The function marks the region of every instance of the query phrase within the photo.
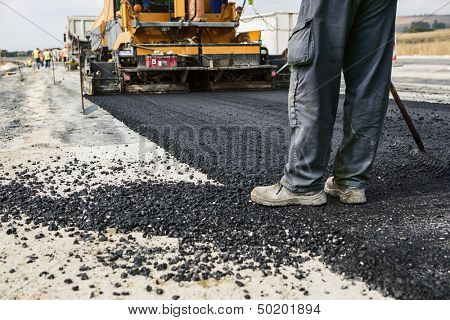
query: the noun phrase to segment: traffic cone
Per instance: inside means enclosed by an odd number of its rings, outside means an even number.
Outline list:
[[[397,37],[395,33],[394,45],[393,56],[392,60],[393,64],[392,63],[393,67],[396,67],[401,66],[401,65],[399,62],[398,64],[397,47]]]

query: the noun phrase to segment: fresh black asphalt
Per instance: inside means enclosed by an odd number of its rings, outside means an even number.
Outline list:
[[[38,196],[33,188],[38,188],[36,183],[25,186],[24,181],[34,178],[24,172],[19,180],[0,188],[0,206],[3,222],[24,212],[33,221],[55,228],[71,225],[87,230],[103,230],[109,227],[117,227],[123,231],[140,230],[147,235],[166,235],[181,238],[183,246],[195,248],[196,243],[211,242],[219,249],[221,259],[235,261],[253,269],[269,270],[283,264],[295,266],[299,261],[293,252],[308,251],[319,256],[336,271],[353,278],[362,278],[372,288],[399,299],[450,299],[449,260],[450,175],[448,171],[450,143],[450,106],[411,102],[407,105],[430,153],[443,161],[446,168],[440,169],[404,150],[415,145],[396,107],[391,103],[377,160],[371,174],[372,180],[367,190],[368,204],[350,207],[330,198],[328,205],[315,208],[304,207],[266,208],[249,202],[249,192],[253,186],[276,183],[281,178],[288,142],[287,91],[280,91],[173,94],[167,95],[104,96],[90,98],[129,127],[158,144],[181,161],[189,164],[221,184],[165,183],[130,182],[122,186],[104,186],[88,192],[74,193],[68,198]],[[342,116],[339,112],[332,149],[337,148],[341,136]],[[187,267],[176,274],[178,281],[192,281],[192,274]],[[254,259],[254,264],[245,263],[248,258]]]

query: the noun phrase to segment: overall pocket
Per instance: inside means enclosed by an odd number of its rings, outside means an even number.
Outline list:
[[[292,66],[305,65],[313,63],[315,58],[315,50],[313,34],[312,25],[312,18],[309,18],[298,21],[289,40],[288,47],[288,64]]]

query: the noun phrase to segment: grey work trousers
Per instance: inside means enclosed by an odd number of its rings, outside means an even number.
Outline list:
[[[291,133],[288,161],[281,183],[288,189],[295,192],[307,192],[321,189],[328,164],[331,148],[331,142],[338,104],[342,70],[345,78],[346,88],[344,108],[344,136],[334,162],[334,177],[338,184],[350,187],[364,187],[368,180],[368,173],[371,168],[375,158],[388,105],[395,31],[395,23],[397,0],[303,0],[297,24],[289,41],[288,61],[292,70],[289,98],[289,118]]]

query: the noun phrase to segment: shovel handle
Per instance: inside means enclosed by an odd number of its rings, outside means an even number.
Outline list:
[[[411,133],[416,144],[417,144],[418,148],[421,152],[426,152],[424,145],[420,136],[414,125],[412,120],[410,116],[407,111],[407,110],[396,89],[393,83],[391,81],[390,86],[390,90],[393,97]]]

